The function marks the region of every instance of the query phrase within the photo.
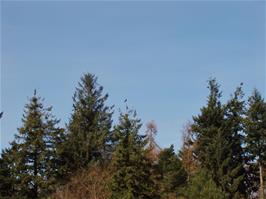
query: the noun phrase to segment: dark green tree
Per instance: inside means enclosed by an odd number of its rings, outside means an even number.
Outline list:
[[[212,175],[215,175],[215,173],[218,169],[218,164],[217,166],[215,155],[217,148],[217,143],[215,143],[218,137],[222,135],[223,131],[224,121],[224,115],[225,111],[220,101],[221,93],[219,90],[219,86],[215,79],[210,79],[208,87],[210,91],[207,102],[207,105],[201,108],[201,113],[197,116],[193,116],[193,124],[190,126],[195,135],[197,143],[197,150],[195,150],[195,154],[201,163],[205,168],[211,169]]]
[[[226,193],[228,198],[239,198],[245,196],[245,174],[243,156],[243,151],[241,146],[242,142],[242,137],[241,133],[242,129],[242,119],[244,103],[241,99],[243,95],[240,86],[226,105],[222,105],[220,101],[221,93],[219,90],[219,86],[215,79],[210,79],[209,84],[210,93],[209,95],[207,105],[201,109],[201,114],[196,117],[193,117],[194,123],[192,126],[192,131],[197,135],[197,147],[195,152],[200,162],[202,168],[209,172],[216,185],[221,187],[224,192]]]
[[[227,199],[226,195],[219,186],[216,185],[211,176],[208,172],[203,169],[202,170],[195,174],[189,182],[187,186],[184,188],[183,193],[184,196],[189,199],[193,199],[197,198],[198,199]]]
[[[94,75],[87,73],[82,77],[78,87],[76,89],[73,99],[74,102],[73,107],[73,111],[68,127],[67,141],[65,143],[64,150],[62,150],[62,156],[69,170],[74,171],[80,168],[86,167],[93,161],[104,160],[110,158],[111,148],[111,130],[110,130],[112,123],[112,107],[105,105],[108,95],[103,93],[103,87],[97,83],[97,79]]]
[[[246,114],[245,127],[246,138],[245,140],[247,152],[250,162],[250,164],[255,163],[253,162],[257,163],[259,171],[260,186],[259,190],[260,194],[260,198],[263,199],[264,197],[264,191],[263,193],[264,187],[263,183],[264,181],[264,176],[263,171],[266,164],[266,104],[264,100],[258,90],[255,89],[251,97],[249,97],[248,104],[248,109]]]
[[[157,167],[157,171],[159,174],[159,179],[158,177],[160,191],[160,195],[164,198],[166,199],[171,197],[172,196],[176,196],[181,188],[186,184],[187,176],[187,175],[183,167],[182,168],[182,163],[177,154],[175,154],[173,145],[169,146],[171,147],[162,150],[159,155],[158,160]]]
[[[50,144],[51,140],[54,140],[63,133],[63,129],[57,127],[59,120],[55,119],[51,114],[51,107],[45,109],[40,98],[36,96],[36,90],[34,95],[26,105],[22,121],[23,125],[18,130],[19,132],[15,135],[15,139],[11,144],[10,151],[7,153],[9,161],[8,168],[10,172],[11,179],[15,179],[13,196],[19,198],[40,198],[45,196],[50,193],[53,189],[55,174],[57,172],[57,168],[53,166],[52,162],[56,162],[57,157],[55,151],[56,151],[55,146]]]
[[[119,120],[119,124],[115,126],[114,131],[117,141],[115,150],[113,154],[112,161],[112,165],[113,173],[112,180],[110,184],[111,194],[111,199],[153,199],[158,198],[154,185],[151,174],[151,163],[147,156],[147,152],[144,147],[146,144],[144,137],[138,134],[141,126],[140,120],[136,118],[136,114],[131,111],[127,111],[125,114],[121,114]]]
[[[61,179],[63,179],[66,171],[65,167],[64,162],[62,159],[60,151],[66,139],[65,129],[56,127],[60,121],[57,119],[50,113],[51,109],[51,106],[48,110],[49,112],[46,112],[46,117],[45,115],[46,120],[45,123],[46,127],[45,131],[46,131],[44,139],[46,148],[44,153],[46,164],[46,178],[49,179],[49,187],[47,187],[47,191],[52,191],[55,189],[54,185],[58,183]]]
[[[14,193],[14,189],[15,179],[12,175],[11,169],[10,166],[12,164],[13,160],[11,160],[10,155],[10,149],[6,149],[2,151],[2,152],[0,160],[0,198],[7,199],[12,197]]]
[[[241,86],[237,88],[229,101],[224,105],[225,109],[225,120],[223,137],[226,148],[224,146],[224,153],[227,157],[221,165],[219,172],[220,179],[220,183],[224,191],[229,194],[230,198],[236,198],[247,197],[247,188],[248,180],[245,168],[244,169],[245,163],[243,144],[244,139],[243,130],[243,119],[245,111],[245,102],[243,99],[244,94],[241,87],[242,83]]]

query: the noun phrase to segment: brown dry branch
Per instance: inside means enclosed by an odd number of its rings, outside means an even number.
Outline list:
[[[146,124],[146,134],[148,143],[147,144],[147,155],[149,159],[153,162],[156,162],[154,161],[158,160],[158,156],[161,150],[161,149],[157,143],[156,144],[155,137],[157,133],[157,126],[155,122],[153,121],[151,121]]]
[[[111,176],[108,168],[102,168],[95,166],[94,166],[87,170],[85,170],[79,171],[75,176],[70,179],[70,182],[63,186],[59,188],[58,189],[53,195],[50,199],[105,199],[109,197],[109,193],[108,188],[107,186]]]
[[[194,134],[191,129],[191,123],[189,122],[184,126],[183,131],[183,145],[181,150],[182,152],[182,162],[183,166],[186,171],[188,175],[188,180],[190,176],[191,176],[197,171],[199,167],[199,163],[194,153],[195,150],[197,146],[197,142]]]

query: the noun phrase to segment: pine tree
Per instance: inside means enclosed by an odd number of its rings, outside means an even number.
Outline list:
[[[55,183],[53,174],[56,172],[57,168],[51,166],[51,162],[55,161],[57,157],[54,153],[56,150],[53,145],[48,144],[52,139],[58,137],[64,130],[55,126],[60,122],[50,114],[52,107],[44,108],[40,98],[36,96],[36,90],[30,101],[25,107],[25,113],[22,120],[23,126],[17,130],[20,130],[15,136],[15,140],[11,143],[11,147],[8,156],[12,162],[8,166],[12,175],[15,180],[14,185],[14,191],[13,196],[20,198],[40,198],[50,193],[53,189],[53,184]]]
[[[264,198],[264,186],[263,184],[264,180],[264,176],[263,171],[266,164],[266,104],[264,100],[258,90],[255,89],[251,97],[250,96],[248,102],[249,106],[247,112],[247,116],[245,121],[246,145],[247,152],[250,160],[250,163],[255,162],[257,163],[259,170],[260,187],[259,191],[260,197],[262,199]]]
[[[160,193],[163,199],[164,198],[170,198],[172,194],[172,196],[176,196],[181,188],[185,185],[186,181],[187,175],[183,167],[182,166],[182,162],[174,151],[174,147],[172,144],[170,147],[162,150],[159,155],[158,159],[158,163],[157,167],[159,175],[159,183]]]
[[[112,199],[136,199],[134,198],[143,199],[153,199],[158,198],[151,175],[151,165],[150,161],[147,157],[144,147],[146,144],[144,137],[138,134],[141,126],[139,118],[137,120],[135,113],[132,116],[132,111],[128,111],[124,114],[121,114],[119,120],[119,124],[115,126],[114,132],[117,139],[117,145],[113,154],[112,161],[113,174],[112,179],[110,186]]]
[[[73,107],[73,111],[68,127],[68,134],[66,143],[62,152],[62,156],[67,166],[70,171],[74,171],[79,168],[83,168],[88,166],[92,161],[107,159],[110,157],[111,132],[110,130],[112,122],[112,107],[108,107],[105,103],[108,97],[107,93],[103,95],[103,87],[98,85],[97,80],[95,76],[88,73],[82,77],[78,87],[75,92],[73,99],[74,102]]]

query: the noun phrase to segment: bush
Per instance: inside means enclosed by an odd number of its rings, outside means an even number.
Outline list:
[[[51,199],[86,199],[90,198],[99,199],[105,199],[109,197],[109,193],[107,185],[110,179],[110,173],[108,169],[106,168],[102,168],[94,166],[87,170],[85,170],[79,171],[75,176],[70,179],[70,182],[65,185],[60,187],[52,196]]]

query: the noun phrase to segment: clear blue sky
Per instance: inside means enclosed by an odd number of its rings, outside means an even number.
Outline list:
[[[86,72],[95,73],[99,78],[99,82],[110,95],[108,103],[116,105],[115,121],[117,118],[118,108],[124,108],[123,100],[127,97],[129,106],[135,108],[143,123],[153,119],[157,123],[159,132],[157,138],[159,144],[164,147],[174,143],[176,148],[180,147],[182,126],[195,114],[199,113],[200,109],[205,103],[208,92],[206,88],[206,81],[211,77],[216,77],[220,84],[224,94],[224,99],[228,98],[240,82],[244,82],[244,90],[248,96],[254,86],[265,94],[265,2],[259,2],[175,2],[50,2],[5,2],[1,1],[1,12],[1,108],[4,112],[4,117],[1,121],[1,148],[7,147],[21,123],[23,108],[28,99],[36,88],[41,96],[45,98],[45,105],[53,105],[54,109],[53,113],[62,120],[62,125],[67,122],[72,109],[72,96],[81,75]]]

